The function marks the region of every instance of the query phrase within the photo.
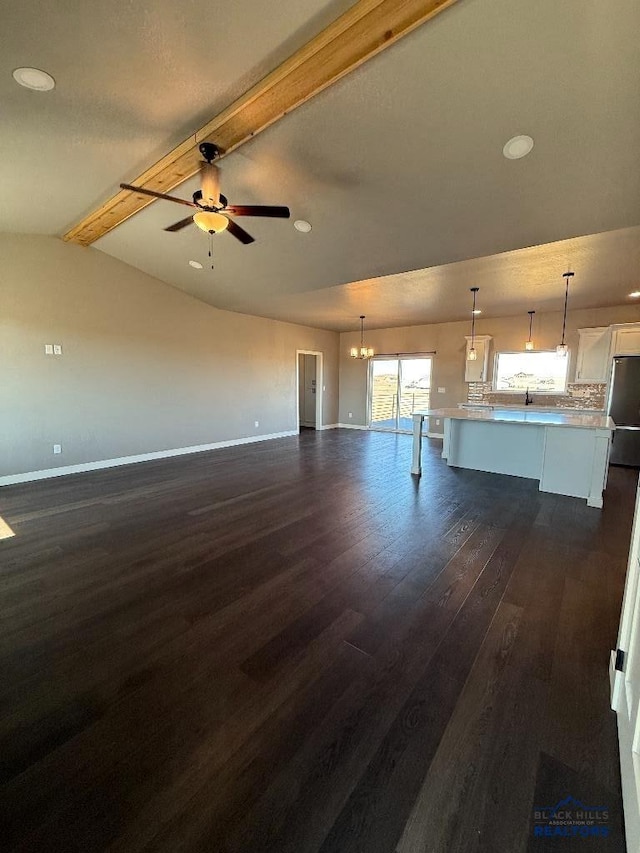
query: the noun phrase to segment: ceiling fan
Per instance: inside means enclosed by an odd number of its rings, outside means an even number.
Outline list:
[[[191,201],[168,195],[144,188],[122,183],[121,188],[156,198],[170,201],[194,208],[196,212],[164,229],[169,232],[176,232],[193,223],[211,235],[226,230],[242,243],[247,244],[254,242],[254,238],[231,218],[237,216],[252,216],[276,218],[290,218],[289,207],[279,206],[251,205],[229,205],[226,197],[220,193],[219,169],[213,162],[221,153],[221,149],[213,143],[203,142],[198,147],[205,160],[200,165],[201,189],[195,192]]]

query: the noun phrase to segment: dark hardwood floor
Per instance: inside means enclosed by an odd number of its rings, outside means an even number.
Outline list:
[[[422,480],[409,475],[411,439],[407,436],[338,430],[5,488],[0,491],[0,513],[17,535],[0,542],[0,844],[3,851],[207,851],[211,853],[515,853],[575,848],[572,841],[533,837],[533,807],[569,795],[610,807],[610,836],[597,842],[598,851],[624,849],[615,720],[608,701],[608,658],[617,634],[637,471],[612,468],[603,512],[574,499],[541,494],[533,481],[452,469],[442,462],[437,442],[427,449]]]

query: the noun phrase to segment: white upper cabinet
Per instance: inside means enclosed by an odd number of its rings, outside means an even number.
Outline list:
[[[611,335],[609,327],[597,327],[595,328],[579,329],[579,342],[575,374],[575,383],[605,383],[609,380],[610,364],[610,351]]]
[[[471,336],[466,336],[465,367],[465,382],[486,382],[490,380],[489,360],[491,336],[481,335],[474,338],[474,346],[477,356],[476,360],[469,360],[468,355],[471,345]]]
[[[640,323],[636,324],[630,324],[623,326],[614,326],[611,352],[611,356],[624,355],[636,355],[640,354]]]

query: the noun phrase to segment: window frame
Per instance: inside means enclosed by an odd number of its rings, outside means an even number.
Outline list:
[[[498,388],[498,364],[500,355],[525,355],[548,354],[555,354],[555,350],[540,349],[531,351],[513,350],[502,351],[494,353],[494,360],[492,382],[492,392],[501,394],[516,395],[521,395],[526,392],[522,389],[502,389]],[[531,394],[547,396],[569,396],[568,388],[569,384],[571,351],[569,349],[565,357],[566,366],[564,384],[564,390],[560,391],[556,390],[543,390],[529,389]]]
[[[411,434],[412,429],[403,429],[398,425],[401,416],[398,406],[400,402],[400,395],[402,380],[402,360],[430,360],[430,381],[429,394],[431,399],[433,388],[433,381],[435,357],[435,353],[393,353],[389,354],[377,353],[369,359],[367,374],[367,404],[366,408],[367,428],[373,431],[388,432],[400,434]],[[372,427],[373,401],[373,366],[375,361],[398,361],[398,376],[396,388],[396,424],[396,428]]]

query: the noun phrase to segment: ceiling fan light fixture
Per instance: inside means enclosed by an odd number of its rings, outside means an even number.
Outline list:
[[[225,230],[229,224],[229,220],[221,214],[211,211],[199,211],[193,217],[193,221],[200,229],[208,233],[217,233]]]
[[[534,141],[529,135],[517,135],[507,141],[503,148],[503,153],[504,157],[511,160],[520,159],[530,153],[534,146]]]
[[[32,67],[20,67],[15,69],[12,73],[14,80],[20,85],[26,88],[36,91],[51,91],[55,86],[55,81],[53,77],[45,71]]]
[[[199,270],[203,269],[203,265],[199,262],[195,260],[189,260],[188,262],[191,267],[195,269]]]
[[[312,225],[308,221],[304,220],[295,220],[293,224],[294,224],[294,228],[298,231],[302,233],[309,233],[312,229]]]
[[[637,290],[630,293],[629,292],[629,297],[634,298],[640,298],[640,290]]]

